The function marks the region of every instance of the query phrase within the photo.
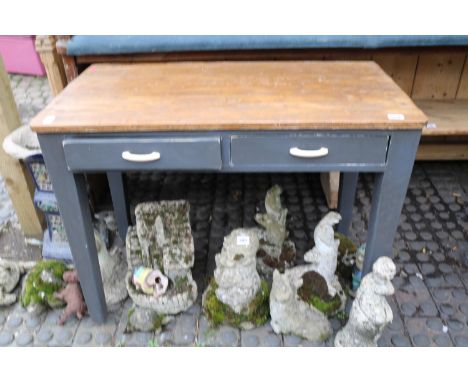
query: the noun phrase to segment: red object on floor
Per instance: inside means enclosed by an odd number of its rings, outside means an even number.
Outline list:
[[[10,73],[15,73],[39,76],[45,76],[45,70],[35,49],[35,36],[30,35],[26,36],[8,36],[0,35],[0,53],[7,71]]]

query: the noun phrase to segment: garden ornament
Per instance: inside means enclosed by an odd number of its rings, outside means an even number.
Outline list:
[[[391,282],[395,274],[396,270],[395,265],[391,259],[387,257],[380,257],[373,265],[372,272],[368,274],[362,279],[361,284],[357,290],[356,297],[351,309],[349,319],[344,328],[338,332],[334,342],[335,346],[377,346],[377,342],[380,337],[385,326],[393,320],[393,314],[391,308],[385,297],[394,294],[394,288]]]
[[[314,230],[314,238],[315,246],[309,251],[305,253],[304,260],[312,264],[317,272],[324,277],[327,283],[330,295],[334,296],[340,287],[336,286],[338,282],[335,274],[337,266],[338,248],[341,240],[335,239],[334,234],[333,226],[341,220],[341,215],[333,211],[324,216]]]
[[[260,241],[259,249],[257,253],[257,267],[260,273],[271,279],[272,273],[274,269],[283,270],[292,266],[296,257],[296,251],[294,243],[288,239],[288,232],[286,227],[287,209],[282,206],[280,197],[283,189],[278,185],[275,185],[267,191],[265,198],[265,207],[266,213],[257,213],[254,220],[263,228],[254,228],[253,230],[257,235]]]
[[[33,267],[37,263],[32,261],[28,262],[18,262],[4,259],[0,259],[0,306],[5,306],[13,304],[17,299],[16,293],[12,293],[18,284],[22,274]]]
[[[79,282],[77,272],[74,270],[70,271],[64,272],[63,276],[63,280],[66,284],[65,288],[60,291],[55,293],[55,297],[65,302],[66,306],[60,318],[59,323],[62,326],[66,321],[72,314],[76,314],[77,318],[80,320],[86,312],[86,307]]]
[[[151,295],[155,297],[159,297],[163,295],[166,291],[168,286],[168,278],[158,269],[153,269],[140,266],[135,269],[133,275],[133,282],[136,288],[146,294]]]
[[[311,341],[325,341],[332,333],[332,327],[325,315],[313,306],[298,298],[297,294],[297,290],[302,284],[302,274],[308,270],[311,266],[300,266],[287,270],[282,274],[277,270],[274,271],[272,288],[270,296],[270,304],[271,326],[276,334],[293,334],[307,339]]]

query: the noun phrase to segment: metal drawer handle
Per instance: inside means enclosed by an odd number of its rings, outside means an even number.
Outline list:
[[[155,161],[159,160],[161,156],[159,152],[153,152],[146,154],[136,154],[132,153],[129,151],[125,151],[123,152],[122,153],[122,158],[125,160],[132,162],[148,162]]]
[[[327,155],[328,155],[328,148],[324,147],[319,148],[321,149],[313,150],[304,150],[297,147],[292,147],[294,148],[290,148],[289,152],[291,156],[302,158],[314,158],[323,157]]]

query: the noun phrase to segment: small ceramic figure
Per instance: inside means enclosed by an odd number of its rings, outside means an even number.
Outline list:
[[[66,306],[64,311],[61,316],[59,322],[60,325],[63,325],[66,321],[74,313],[80,321],[86,312],[86,305],[84,300],[76,271],[68,271],[63,274],[63,281],[67,283],[64,289],[60,291],[55,293],[55,297],[65,302]]]
[[[159,297],[163,295],[166,291],[168,286],[168,279],[159,269],[155,269],[147,268],[140,266],[135,269],[133,275],[133,282],[136,288],[146,294],[151,295],[155,297]]]
[[[333,211],[324,216],[314,230],[314,238],[315,246],[304,255],[304,260],[312,264],[315,270],[325,278],[329,289],[329,293],[332,297],[337,293],[337,280],[335,274],[337,266],[338,249],[340,241],[334,237],[334,233],[333,226],[341,220],[341,215]]]
[[[387,257],[381,257],[374,263],[372,271],[363,278],[357,292],[355,301],[353,303],[348,321],[344,328],[337,333],[334,344],[337,346],[377,346],[377,342],[385,326],[393,320],[393,314],[390,306],[385,297],[394,294],[394,288],[391,282],[395,274],[396,269],[395,265],[391,259]]]

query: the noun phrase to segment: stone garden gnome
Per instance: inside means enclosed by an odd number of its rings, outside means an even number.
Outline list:
[[[265,199],[265,206],[266,214],[255,214],[255,220],[264,229],[254,229],[260,240],[259,250],[257,253],[257,263],[259,271],[264,275],[271,277],[273,270],[278,269],[283,270],[292,266],[296,256],[296,251],[293,241],[287,240],[288,232],[286,228],[287,209],[282,207],[280,196],[283,191],[279,185],[275,185],[267,191]]]
[[[341,215],[333,211],[324,216],[314,230],[314,238],[315,246],[304,255],[304,260],[310,263],[314,266],[314,270],[324,277],[327,283],[330,295],[334,296],[341,287],[335,274],[337,266],[338,250],[340,241],[334,237],[334,233],[333,226],[341,220]]]
[[[381,257],[374,263],[372,271],[363,278],[357,291],[355,300],[353,303],[348,321],[344,328],[338,332],[334,342],[335,346],[377,346],[377,342],[385,326],[393,320],[393,314],[390,306],[385,297],[394,294],[394,288],[391,282],[395,274],[396,270],[395,265],[391,259],[387,257]]]

